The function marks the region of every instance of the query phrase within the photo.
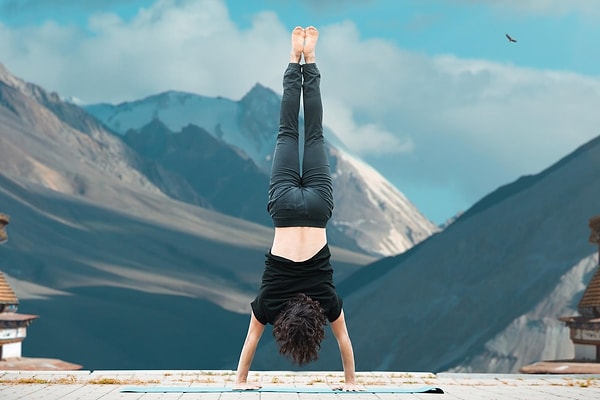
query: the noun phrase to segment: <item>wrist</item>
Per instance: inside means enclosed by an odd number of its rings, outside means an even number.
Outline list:
[[[355,384],[356,382],[356,375],[353,373],[349,373],[345,374],[345,383],[348,384]]]

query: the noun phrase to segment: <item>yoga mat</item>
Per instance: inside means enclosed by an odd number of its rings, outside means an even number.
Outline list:
[[[364,391],[356,392],[347,392],[326,387],[264,387],[259,389],[249,390],[238,390],[228,387],[194,386],[190,387],[176,386],[133,386],[119,389],[121,393],[214,393],[237,392],[260,392],[283,393],[306,393],[329,394],[333,393],[337,394],[368,393],[366,394],[387,393],[397,394],[404,393],[444,393],[442,389],[430,386],[410,387],[378,386],[366,386]]]

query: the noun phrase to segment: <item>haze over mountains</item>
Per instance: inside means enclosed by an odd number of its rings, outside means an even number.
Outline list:
[[[19,79],[0,66],[0,211],[11,215],[8,243],[0,247],[0,269],[7,274],[21,300],[20,311],[42,315],[30,328],[24,346],[24,355],[61,358],[94,369],[146,368],[151,369],[234,368],[248,322],[248,303],[258,289],[264,252],[270,244],[272,232],[261,200],[267,180],[268,153],[273,147],[278,111],[278,95],[257,84],[240,102],[171,91],[131,103],[80,108]],[[329,152],[336,183],[336,216],[330,228],[335,268],[359,370],[433,371],[458,370],[513,372],[523,365],[547,357],[567,358],[572,352],[567,332],[555,319],[575,313],[575,306],[597,262],[594,247],[587,243],[589,218],[600,213],[600,137],[586,144],[538,175],[520,178],[483,198],[440,233],[400,192],[366,164],[346,152],[330,131]],[[292,368],[277,354],[267,329],[255,360],[254,369]],[[307,369],[341,369],[338,351],[329,334],[318,362]]]

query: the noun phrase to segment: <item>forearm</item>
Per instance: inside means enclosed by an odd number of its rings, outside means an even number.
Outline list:
[[[340,351],[344,373],[345,381],[346,384],[355,384],[356,382],[355,366],[354,355],[352,345],[349,337],[347,337],[339,343]]]
[[[342,311],[337,319],[331,323],[331,327],[338,344],[342,361],[345,379],[345,385],[349,385],[354,386],[356,383],[355,366],[353,348],[348,332],[345,321],[344,312]]]
[[[238,364],[236,378],[236,383],[246,383],[250,367],[256,351],[257,346],[264,329],[264,326],[252,314],[248,332],[243,345]]]
[[[243,383],[247,382],[247,378],[252,361],[254,357],[256,346],[253,346],[246,340],[243,347],[238,364],[236,378],[236,383]]]

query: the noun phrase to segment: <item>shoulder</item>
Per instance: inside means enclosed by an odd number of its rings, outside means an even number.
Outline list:
[[[328,321],[332,322],[339,318],[339,317],[342,312],[343,302],[341,297],[335,292],[322,306],[325,311]]]
[[[333,332],[335,337],[339,339],[340,338],[348,335],[348,333],[343,310],[339,314],[338,318],[331,322],[331,328]]]
[[[263,325],[265,325],[268,323],[268,319],[266,315],[266,311],[263,304],[261,299],[260,296],[256,298],[251,302],[252,316],[254,321],[255,320]]]

